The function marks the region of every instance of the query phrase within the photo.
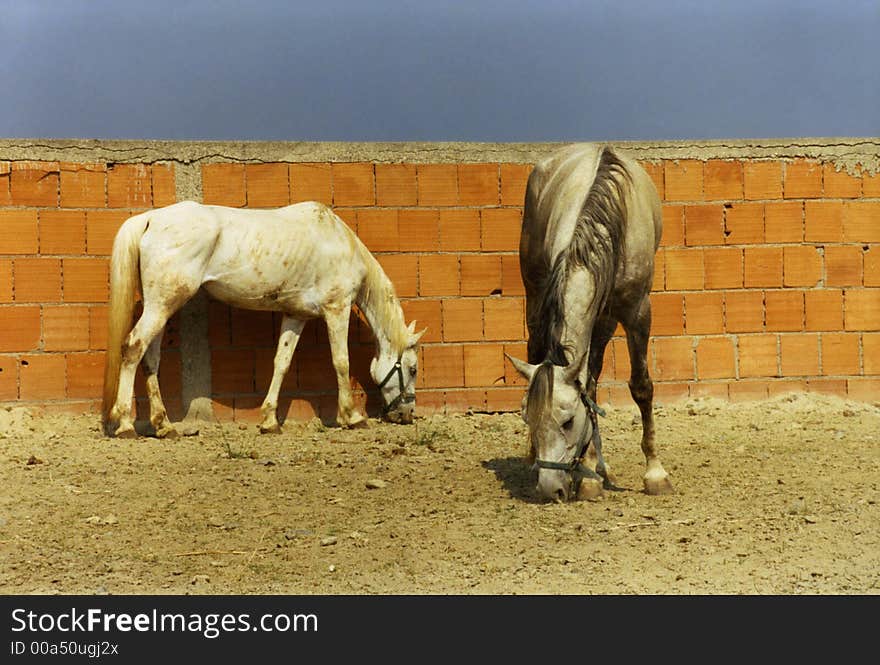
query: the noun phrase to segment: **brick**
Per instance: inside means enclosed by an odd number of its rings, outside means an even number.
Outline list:
[[[485,411],[485,402],[486,394],[484,390],[476,389],[471,389],[467,390],[451,390],[445,392],[444,397],[445,409],[447,413],[463,413],[469,411],[481,412]]]
[[[480,214],[478,210],[461,209],[439,210],[439,234],[440,250],[445,251],[479,251],[481,247],[481,231]]]
[[[783,286],[789,287],[796,286],[815,287],[822,278],[822,258],[815,246],[802,245],[783,247]]]
[[[701,205],[699,206],[686,206],[684,210],[685,224],[685,241],[687,246],[719,245],[725,244],[723,213],[723,207],[719,205]]]
[[[354,206],[375,205],[376,201],[373,163],[333,163],[331,167],[333,190],[333,206]]]
[[[815,334],[796,334],[794,335],[784,335],[780,337],[780,356],[781,374],[786,377],[803,376],[817,376],[819,372],[819,336]]]
[[[728,387],[730,399],[731,402],[761,401],[768,398],[770,382],[766,381],[753,381],[739,381],[731,382]]]
[[[152,183],[153,207],[162,207],[170,205],[177,201],[174,164],[154,164],[152,167]]]
[[[458,178],[459,204],[466,206],[475,206],[496,205],[500,204],[499,169],[498,164],[458,164]]]
[[[840,397],[845,398],[847,394],[847,379],[810,379],[807,383],[809,392],[833,395]]]
[[[863,371],[865,375],[880,375],[880,333],[864,333],[862,337],[862,343]]]
[[[113,242],[120,227],[130,216],[130,211],[122,210],[98,210],[85,212],[86,240],[86,252],[91,255],[102,255],[107,256],[111,254]]]
[[[486,391],[486,411],[490,413],[519,412],[523,393],[522,389],[508,388],[502,388],[491,388]]]
[[[522,214],[520,210],[511,208],[489,208],[481,210],[481,246],[484,251],[518,251],[522,220]]]
[[[19,399],[19,369],[17,360],[9,356],[0,356],[0,401],[14,401]]]
[[[109,261],[105,259],[62,259],[63,285],[63,302],[106,302],[109,294]]]
[[[212,383],[212,394],[247,393],[254,393],[254,354],[252,349],[216,349],[211,351]],[[311,354],[300,354],[298,361],[302,360],[302,356]]]
[[[783,186],[785,199],[796,198],[817,198],[822,196],[822,168],[817,162],[808,160],[798,160],[786,163]]]
[[[26,303],[59,302],[61,298],[61,260],[42,257],[38,258],[15,258],[13,267],[15,290],[14,298],[16,302]]]
[[[681,294],[661,293],[650,294],[652,316],[651,335],[665,336],[680,335],[684,333],[684,298]]]
[[[86,213],[81,211],[59,210],[41,210],[38,215],[39,221],[39,254],[81,254],[85,253],[86,227]]]
[[[416,171],[415,165],[409,164],[375,164],[376,190],[376,205],[383,206],[415,206],[418,201],[418,195]]]
[[[108,307],[105,305],[94,305],[89,307],[89,344],[88,348],[91,350],[106,350],[108,345],[107,343],[108,331]]]
[[[202,179],[203,201],[207,204],[234,207],[244,207],[247,203],[247,197],[245,183],[245,164],[225,163],[211,163],[202,165]]]
[[[289,165],[289,183],[291,204],[306,201],[317,201],[329,206],[332,202],[332,180],[330,164],[320,163],[298,163]]]
[[[805,223],[804,240],[808,242],[843,242],[843,203],[834,201],[806,201],[805,206]]]
[[[683,290],[700,290],[704,288],[704,278],[703,249],[666,249],[665,254],[665,279],[666,289],[670,291]]]
[[[459,204],[458,187],[458,173],[456,164],[421,164],[417,166],[418,190],[418,200],[420,206],[450,206]]]
[[[395,254],[389,255],[380,255],[376,257],[386,274],[394,285],[397,296],[404,298],[418,296],[418,259],[417,255]]]
[[[852,201],[844,203],[843,214],[843,238],[845,242],[863,243],[867,242],[876,243],[880,242],[880,201]]]
[[[54,306],[48,305],[43,307],[43,321],[42,325],[43,335],[43,344],[42,348],[46,351],[85,351],[90,349],[89,342],[90,332],[89,323],[90,319],[89,306]]]
[[[435,255],[419,255],[419,296],[447,296],[460,294],[459,256],[450,254],[439,254]]]
[[[505,360],[505,385],[524,387],[529,383],[520,375],[511,362]],[[515,343],[506,343],[503,345],[505,354],[512,357],[523,360],[527,358],[527,350],[525,341]],[[517,403],[516,410],[519,410],[523,394],[520,390],[519,395],[520,402]]]
[[[744,284],[745,288],[756,287],[782,287],[783,260],[781,247],[747,247],[744,251]]]
[[[399,210],[399,251],[416,252],[430,252],[439,250],[439,214],[437,210]]]
[[[853,176],[848,173],[845,168],[837,169],[833,163],[826,163],[822,165],[822,172],[824,196],[828,198],[857,198],[861,195],[862,185],[862,181],[861,176]]]
[[[658,381],[679,380],[693,380],[695,376],[693,341],[689,336],[682,338],[661,338],[654,340],[655,362],[654,378]]]
[[[684,296],[685,304],[685,333],[694,335],[717,334],[723,332],[724,322],[724,307],[722,294],[717,292],[713,293],[689,293]]]
[[[461,296],[488,296],[494,293],[500,294],[502,287],[502,272],[501,255],[493,254],[477,254],[473,255],[462,255],[460,260],[461,280]]]
[[[387,209],[367,208],[357,212],[357,234],[361,240],[371,252],[398,251],[400,247],[399,217],[397,209]]]
[[[776,396],[797,393],[804,393],[808,392],[808,388],[807,381],[802,379],[779,379],[769,383],[768,388],[768,396],[772,398]]]
[[[704,174],[704,194],[706,200],[741,200],[743,196],[743,182],[742,163],[738,161],[710,160],[705,163]]]
[[[855,375],[860,374],[860,362],[859,335],[855,333],[821,333],[821,340],[822,376]]]
[[[732,333],[757,332],[764,331],[764,297],[761,291],[731,291],[725,293],[725,331]]]
[[[38,223],[36,210],[0,210],[0,254],[36,254],[38,250]]]
[[[617,381],[629,381],[631,372],[631,366],[627,341],[623,338],[613,338],[607,349],[610,349],[612,355],[614,360],[613,365],[603,364],[604,371],[613,370],[612,378]],[[606,355],[609,353],[606,349]]]
[[[696,351],[697,378],[700,380],[726,378],[734,378],[736,374],[735,358],[733,340],[727,337],[711,337],[698,340]]]
[[[654,256],[654,261],[652,277],[651,291],[661,291],[665,290],[665,249],[660,247]]]
[[[751,161],[743,163],[743,177],[744,199],[751,200],[781,199],[783,194],[782,179],[782,166],[780,162],[772,161]]]
[[[689,395],[693,398],[704,398],[708,397],[726,400],[729,400],[729,395],[728,382],[712,383],[702,382],[694,383],[689,385]]]
[[[500,164],[500,180],[501,204],[505,206],[523,206],[528,179],[533,167],[531,164]]]
[[[655,162],[643,161],[638,163],[645,171],[651,179],[661,201],[665,199],[664,166],[662,162]]]
[[[880,171],[874,173],[870,173],[866,170],[862,170],[862,196],[866,198],[880,198]]]
[[[689,394],[688,384],[681,382],[665,382],[654,384],[654,405],[668,405],[680,402],[688,398]],[[632,403],[632,399],[627,402],[622,402],[623,404]],[[625,398],[622,394],[620,399]],[[621,393],[625,391],[621,390]]]
[[[519,262],[519,256],[515,255],[502,255],[501,259],[502,263],[502,295],[507,296],[518,296],[525,295],[525,288],[522,280]],[[880,251],[874,253],[880,255]],[[877,275],[880,276],[880,270]]]
[[[95,398],[100,397],[102,391],[105,360],[105,353],[72,353],[66,355],[67,381],[67,397],[72,398]]]
[[[864,262],[863,269],[863,282],[865,287],[876,287],[880,286],[880,246],[875,245],[870,247],[864,254],[863,258]]]
[[[62,208],[102,207],[106,206],[106,178],[107,168],[105,164],[94,164],[60,163],[60,204]]]
[[[505,372],[504,365],[503,346],[499,344],[472,344],[463,346],[464,384],[468,387],[484,387],[498,385],[503,385]]]
[[[730,245],[763,243],[765,239],[764,232],[764,205],[760,203],[738,203],[726,207],[724,217],[725,243]]]
[[[861,247],[851,246],[827,245],[824,252],[825,268],[825,284],[830,287],[849,286],[860,286],[862,282],[862,263],[863,253]]]
[[[264,164],[245,164],[245,177],[248,207],[267,208],[273,208],[287,206],[290,202],[290,194],[288,165],[283,163],[268,163]]]
[[[660,245],[664,247],[680,247],[685,245],[684,206],[676,205],[663,205],[662,210],[663,231],[662,232]]]
[[[35,354],[20,357],[20,394],[22,400],[38,400],[63,399],[66,395],[66,383],[65,360],[64,356],[60,354]]]
[[[443,330],[443,339],[446,342],[479,341],[483,339],[483,300],[474,298],[466,299],[444,300],[442,304]]]
[[[28,206],[57,207],[59,203],[59,183],[60,165],[56,162],[23,161],[12,163],[10,177],[11,204],[17,206]]]
[[[796,290],[777,291],[773,290],[765,292],[765,315],[766,327],[768,331],[800,331],[804,329],[804,292]]]
[[[298,353],[297,364],[297,384],[301,390],[307,391],[324,392],[335,391],[337,387],[336,375],[332,363],[332,359],[328,343],[324,343],[315,347],[303,349],[304,353]],[[247,369],[244,367],[239,370],[239,381],[245,382]],[[253,391],[239,391],[234,392],[249,392]],[[261,387],[261,392],[266,389]]]
[[[0,352],[15,352],[32,351],[39,347],[41,334],[40,315],[40,308],[36,306],[5,306],[0,309],[0,319],[4,323],[0,328]]]
[[[148,165],[140,164],[110,164],[107,169],[107,207],[117,208],[122,207],[147,208],[152,206],[152,193],[151,170]]]
[[[743,335],[738,338],[739,378],[759,378],[779,376],[777,349],[777,336],[772,334],[760,334],[756,335]]]
[[[521,340],[525,339],[524,300],[520,298],[490,298],[483,301],[485,338],[489,340]]]
[[[880,289],[874,288],[849,289],[844,292],[844,329],[848,331],[867,331],[880,330]]]
[[[11,164],[7,161],[0,161],[0,206],[7,206],[12,205],[12,200],[10,188]]]
[[[796,243],[804,241],[804,203],[797,201],[785,201],[783,202],[772,202],[764,204],[764,215],[765,219],[764,230],[765,243]]]
[[[0,303],[11,303],[13,300],[13,261],[9,259],[0,258]]]
[[[846,381],[847,387],[847,397],[852,400],[867,402],[876,402],[879,395],[880,397],[880,379],[862,378],[851,378]]]
[[[460,387],[464,385],[463,352],[462,346],[454,345],[446,346],[425,346],[423,350],[423,369],[425,376],[426,387],[430,388],[449,387]]]
[[[805,291],[805,329],[809,331],[835,331],[843,329],[843,292],[839,290],[821,290]]]
[[[698,201],[703,200],[703,162],[696,160],[676,160],[664,162],[665,199],[671,201]]]
[[[728,248],[706,248],[703,252],[704,274],[704,289],[718,289],[741,288],[743,284],[743,250],[736,248]]]
[[[442,321],[441,300],[436,299],[403,300],[401,304],[407,322],[415,321],[417,331],[427,328],[427,330],[420,340],[420,344],[442,341]]]
[[[276,329],[271,312],[248,310],[240,308],[232,308],[231,313],[230,327],[231,339],[231,346],[236,347],[268,347],[274,349],[276,345],[275,335]]]

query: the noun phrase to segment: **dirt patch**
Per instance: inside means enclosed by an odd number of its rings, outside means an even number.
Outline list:
[[[658,446],[677,493],[653,498],[641,492],[644,467],[635,408],[611,409],[602,423],[606,457],[624,489],[587,503],[542,504],[533,493],[534,475],[524,461],[526,427],[514,414],[429,417],[407,427],[371,421],[365,430],[328,429],[316,422],[286,425],[281,436],[259,435],[254,426],[205,424],[197,435],[170,441],[105,439],[95,417],[48,417],[17,409],[0,410],[0,589],[1,593],[124,594],[427,594],[450,593],[509,594],[720,594],[876,594],[880,589],[880,407],[813,395],[791,395],[760,403],[733,404],[705,399],[657,409]]]

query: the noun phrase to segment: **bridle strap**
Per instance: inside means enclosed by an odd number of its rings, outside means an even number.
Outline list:
[[[415,393],[405,393],[405,385],[402,367],[402,353],[398,358],[394,365],[378,385],[380,391],[391,379],[397,373],[399,388],[399,393],[393,400],[383,407],[383,415],[387,414],[402,404],[408,404],[415,401]]]

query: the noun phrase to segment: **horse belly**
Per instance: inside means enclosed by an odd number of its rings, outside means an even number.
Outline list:
[[[281,311],[298,318],[314,318],[321,314],[320,300],[317,293],[312,289],[291,288],[283,284],[274,287],[266,285],[259,287],[252,284],[250,288],[240,283],[231,283],[217,280],[205,281],[204,288],[214,298],[232,306],[245,309],[265,311]]]

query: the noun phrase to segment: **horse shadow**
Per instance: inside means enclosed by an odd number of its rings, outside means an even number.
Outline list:
[[[537,494],[534,489],[536,481],[536,473],[523,457],[507,457],[487,460],[482,463],[483,468],[492,471],[508,492],[512,498],[528,503],[537,504],[545,502]]]

